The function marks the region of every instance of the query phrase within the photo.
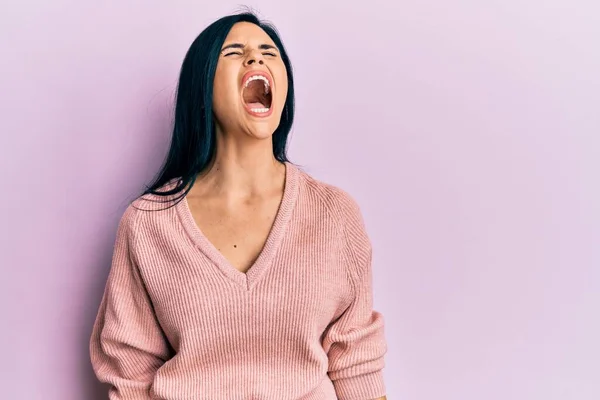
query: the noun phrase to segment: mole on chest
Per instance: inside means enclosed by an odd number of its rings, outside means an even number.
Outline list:
[[[237,218],[227,217],[220,217],[214,214],[209,217],[201,218],[198,214],[196,222],[202,232],[206,238],[229,262],[233,266],[238,270],[242,272],[246,272],[258,257],[265,245],[272,227],[275,217],[274,213],[271,215],[246,215]]]

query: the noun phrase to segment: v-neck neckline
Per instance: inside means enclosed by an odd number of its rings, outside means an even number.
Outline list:
[[[234,267],[229,261],[213,244],[203,233],[195,221],[190,209],[186,196],[175,206],[184,228],[196,247],[200,249],[219,269],[226,277],[248,290],[252,289],[271,265],[284,236],[287,227],[291,219],[292,213],[298,194],[298,170],[294,165],[288,162],[284,162],[285,168],[285,180],[282,198],[274,220],[264,245],[256,259],[247,270],[243,272]]]

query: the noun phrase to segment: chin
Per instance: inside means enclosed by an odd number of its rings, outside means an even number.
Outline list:
[[[277,115],[273,114],[268,117],[259,119],[255,117],[254,118],[250,117],[246,124],[246,132],[251,136],[257,139],[266,139],[272,136],[275,131],[279,125],[280,119]]]
[[[257,139],[261,140],[271,138],[276,129],[276,127],[266,126],[252,126],[254,127],[249,127],[248,131],[250,136]]]

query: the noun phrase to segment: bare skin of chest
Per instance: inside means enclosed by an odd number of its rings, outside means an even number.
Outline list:
[[[222,199],[200,198],[189,200],[189,207],[196,223],[204,235],[213,245],[229,262],[234,268],[244,273],[248,271],[261,252],[269,235],[279,208],[281,196],[272,196],[268,198],[246,200],[237,204],[226,204]]]

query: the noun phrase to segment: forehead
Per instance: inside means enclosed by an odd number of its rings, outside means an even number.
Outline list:
[[[274,44],[274,43],[267,33],[263,29],[256,25],[252,23],[246,22],[239,22],[234,24],[227,36],[225,40],[226,43],[229,42],[250,43],[257,42],[268,44]]]

